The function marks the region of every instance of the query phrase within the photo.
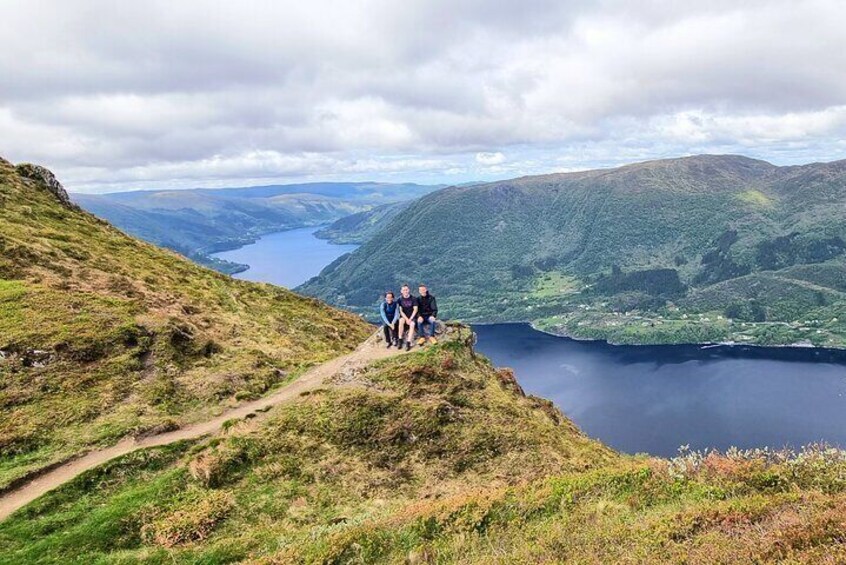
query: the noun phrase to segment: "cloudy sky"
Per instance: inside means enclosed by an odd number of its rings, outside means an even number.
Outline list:
[[[698,1],[426,0],[166,1],[0,0],[0,155],[15,162],[32,161],[50,166],[71,190],[94,192],[149,187],[236,186],[310,180],[370,180],[451,183],[605,166],[653,158],[700,153],[740,153],[784,164],[846,159],[846,2],[835,0]]]

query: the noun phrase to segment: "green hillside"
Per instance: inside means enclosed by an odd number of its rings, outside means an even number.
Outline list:
[[[334,263],[300,289],[344,307],[371,314],[379,293],[404,281],[426,281],[450,316],[471,321],[529,321],[557,333],[629,343],[736,341],[763,344],[807,344],[846,347],[846,298],[842,282],[846,277],[846,161],[782,168],[744,157],[707,155],[642,163],[613,169],[535,176],[475,186],[447,188],[419,199],[358,250]]]
[[[316,237],[338,244],[362,244],[372,238],[388,225],[396,216],[411,205],[412,201],[405,201],[378,206],[369,210],[360,212],[346,216],[315,232]]]
[[[588,439],[546,401],[524,395],[508,370],[497,370],[472,352],[465,335],[433,348],[381,362],[290,404],[275,407],[264,421],[239,421],[218,437],[135,453],[93,470],[27,506],[0,525],[0,563],[311,563],[840,563],[846,556],[846,458],[841,451],[812,448],[797,454],[767,451],[731,452],[726,455],[686,453],[672,461],[619,455]]]
[[[0,490],[23,476],[89,448],[113,443],[122,437],[170,429],[187,422],[204,419],[230,405],[261,395],[310,366],[354,348],[371,330],[359,318],[277,287],[237,281],[199,266],[173,253],[134,239],[76,207],[49,171],[32,165],[14,166],[0,159]]]

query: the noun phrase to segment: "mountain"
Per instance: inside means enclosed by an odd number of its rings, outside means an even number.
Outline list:
[[[132,452],[85,471],[0,521],[0,563],[269,563],[714,562],[843,562],[846,525],[846,456],[841,450],[813,446],[798,452],[762,450],[683,454],[671,460],[622,455],[585,436],[548,401],[525,394],[509,369],[497,369],[473,350],[474,336],[467,326],[452,324],[437,345],[354,367],[337,363],[330,379],[263,412],[227,421],[220,431]],[[197,422],[299,376],[304,368],[350,350],[373,332],[359,318],[280,288],[234,280],[130,237],[75,206],[49,170],[0,161],[0,497],[22,477],[129,435],[145,436]]]
[[[77,207],[48,170],[32,165],[15,166],[0,160],[0,490],[22,477],[92,447],[110,444],[125,436],[163,430],[203,418],[227,405],[262,394],[297,375],[304,368],[355,347],[371,330],[359,318],[280,288],[238,281],[198,266],[176,254],[132,238]]]
[[[275,231],[329,223],[340,218],[378,206],[417,197],[439,187],[410,184],[364,183],[306,183],[302,184],[237,188],[133,191],[100,195],[72,194],[73,200],[88,211],[110,222],[130,234],[155,244],[172,249],[202,264],[230,274],[247,267],[212,258],[208,254],[254,242],[259,236]]]
[[[338,244],[362,244],[372,238],[391,222],[398,214],[410,206],[412,201],[394,203],[381,205],[369,210],[349,215],[339,219],[314,233],[316,237]]]
[[[379,293],[404,281],[426,281],[438,297],[446,315],[471,321],[531,321],[550,332],[628,343],[658,343],[734,341],[762,344],[846,345],[846,261],[846,161],[783,167],[739,156],[706,155],[641,163],[618,168],[537,176],[437,191],[416,201],[358,250],[336,261],[300,290],[371,316]]]

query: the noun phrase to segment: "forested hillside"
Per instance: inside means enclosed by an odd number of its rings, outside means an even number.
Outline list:
[[[352,309],[370,313],[379,293],[401,281],[427,281],[442,303],[445,314],[473,321],[531,321],[552,332],[636,343],[735,341],[766,344],[809,343],[832,346],[846,345],[846,287],[846,161],[783,168],[745,157],[706,155],[642,163],[613,169],[546,175],[438,191],[417,201],[356,252],[337,261],[302,287],[303,291]]]
[[[319,230],[314,234],[319,238],[328,240],[333,243],[342,244],[362,244],[374,237],[383,229],[401,212],[411,205],[412,201],[406,201],[382,205],[369,210],[346,216]]]

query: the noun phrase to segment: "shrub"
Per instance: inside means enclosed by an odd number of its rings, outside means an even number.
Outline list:
[[[189,497],[180,508],[157,518],[142,527],[142,539],[148,543],[154,543],[167,548],[187,543],[200,541],[206,539],[217,526],[227,516],[234,506],[234,498],[230,493],[221,491],[210,491],[202,493],[199,497]]]

